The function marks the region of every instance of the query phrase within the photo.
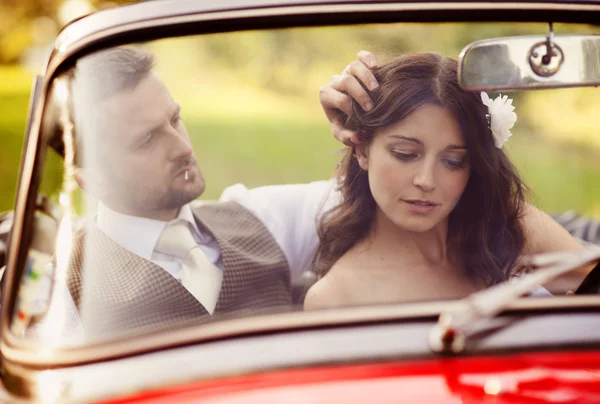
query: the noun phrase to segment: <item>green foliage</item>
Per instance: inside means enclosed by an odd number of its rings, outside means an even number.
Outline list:
[[[182,106],[182,113],[207,181],[206,198],[217,198],[223,188],[239,181],[250,187],[265,184],[311,181],[330,177],[340,156],[336,151],[341,147],[333,139],[318,102],[318,89],[356,57],[357,50],[370,49],[382,62],[388,57],[406,51],[435,51],[454,56],[470,41],[501,35],[542,34],[547,31],[544,24],[387,24],[372,26],[315,28],[233,33],[166,40],[147,44],[158,56],[156,71],[166,82],[175,98]],[[547,211],[577,210],[583,213],[600,216],[600,209],[596,203],[600,172],[594,155],[600,143],[598,134],[600,102],[597,88],[518,93],[515,99],[519,120],[507,148],[532,190],[532,201]],[[18,173],[31,77],[20,68],[0,68],[0,211],[11,208],[14,200],[14,187]],[[61,182],[61,166],[56,158],[48,163],[49,170],[43,182],[44,192],[56,192]],[[589,32],[595,29],[585,26],[557,26],[557,32]]]
[[[52,45],[48,42],[57,34],[61,24],[59,16],[59,8],[67,1],[63,0],[1,0],[0,5],[0,65],[19,62],[24,52],[30,47]],[[101,9],[131,2],[131,0],[80,0],[80,2],[87,3],[91,9]]]
[[[22,69],[14,67],[0,67],[0,212],[11,208],[13,204],[16,183],[18,175],[20,159],[22,150],[29,97],[29,88],[31,84],[31,76]]]

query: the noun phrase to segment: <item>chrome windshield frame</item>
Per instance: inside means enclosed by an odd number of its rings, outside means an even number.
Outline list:
[[[22,272],[27,243],[46,145],[42,138],[42,124],[51,102],[49,92],[54,79],[71,67],[77,58],[105,47],[175,36],[255,29],[360,23],[425,21],[429,22],[484,21],[545,21],[589,23],[600,19],[600,3],[536,2],[402,2],[398,3],[380,2],[363,3],[348,1],[338,1],[327,4],[289,1],[282,5],[277,1],[264,2],[254,7],[243,7],[240,2],[233,1],[230,10],[192,7],[193,0],[183,0],[179,2],[163,1],[143,3],[106,11],[78,20],[67,27],[59,34],[54,51],[46,67],[44,84],[38,102],[34,107],[31,131],[24,155],[12,236],[8,254],[7,287],[3,296],[1,324],[9,324],[20,277]],[[135,342],[127,344],[117,341],[101,345],[44,352],[39,346],[27,344],[17,339],[4,326],[0,350],[4,358],[30,366],[62,366],[103,360],[107,358],[203,341],[202,332],[197,328],[157,334],[136,336]],[[303,315],[293,316],[296,320],[288,322],[286,327],[314,326],[325,321],[337,324],[334,314],[325,314],[321,317],[311,314],[311,318],[321,318],[318,322],[302,319]],[[423,313],[421,304],[414,304],[395,311],[394,318],[410,318]],[[248,319],[243,326],[219,333],[228,337],[254,331],[259,324]],[[580,304],[600,307],[600,303],[589,298],[574,298]],[[361,321],[359,316],[341,316],[340,322]],[[447,303],[437,303],[440,308],[429,311],[436,316]],[[540,302],[540,309],[559,307]],[[268,322],[266,327],[278,327]],[[182,7],[172,7],[176,3]]]

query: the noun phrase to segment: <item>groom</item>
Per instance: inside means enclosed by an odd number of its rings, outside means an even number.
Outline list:
[[[291,303],[290,281],[298,279],[303,271],[310,267],[317,246],[316,217],[333,202],[332,182],[324,181],[309,184],[266,187],[249,190],[240,185],[229,188],[218,203],[203,203],[195,200],[204,192],[204,180],[180,115],[180,108],[161,79],[152,70],[153,54],[131,48],[116,48],[90,56],[78,62],[73,83],[74,114],[79,136],[77,180],[85,191],[99,200],[96,220],[78,238],[73,249],[68,278],[69,291],[79,312],[86,338],[100,337],[121,331],[172,324],[236,311],[289,308]]]

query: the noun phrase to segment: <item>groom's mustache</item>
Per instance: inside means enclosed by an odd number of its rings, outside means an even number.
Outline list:
[[[192,167],[197,165],[197,161],[195,157],[191,156],[178,160],[175,164],[175,167],[173,171],[174,172],[174,176],[176,176],[180,174],[184,171]]]

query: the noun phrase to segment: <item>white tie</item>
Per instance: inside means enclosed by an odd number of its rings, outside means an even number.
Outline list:
[[[211,315],[213,314],[221,288],[222,279],[223,275],[221,270],[210,262],[204,253],[194,239],[188,225],[183,221],[177,221],[167,225],[161,234],[156,244],[155,251],[165,254],[181,258],[183,260],[182,269],[181,283],[205,308]]]

